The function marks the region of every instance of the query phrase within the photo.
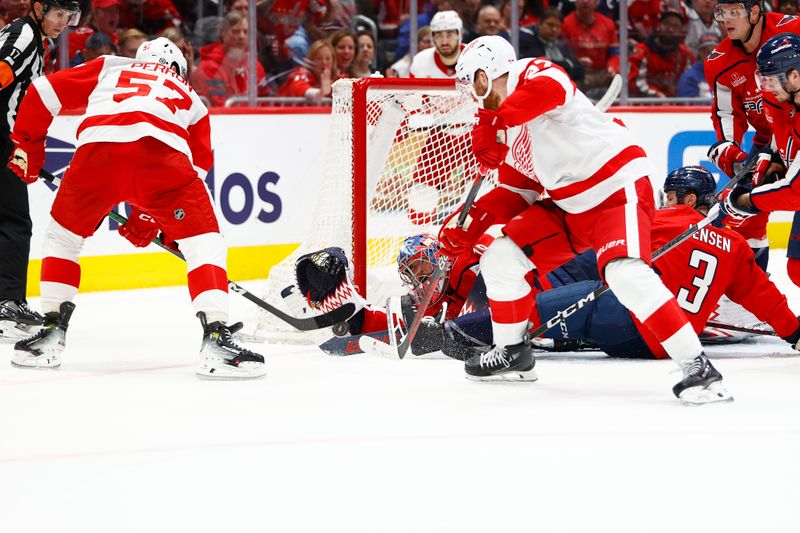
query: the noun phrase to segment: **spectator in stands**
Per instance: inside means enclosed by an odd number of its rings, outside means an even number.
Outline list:
[[[615,23],[609,18],[596,11],[597,0],[575,0],[575,11],[565,17],[562,28],[561,33],[585,68],[584,81],[580,88],[589,96],[595,98],[600,96],[608,85],[613,75],[619,72],[619,41]]]
[[[195,68],[194,59],[194,51],[192,43],[186,38],[181,30],[177,28],[167,28],[159,35],[167,38],[175,44],[182,51],[187,63],[187,72],[190,77]]]
[[[798,9],[797,0],[778,0],[775,11],[787,15],[793,15],[793,16],[798,14]]]
[[[343,29],[333,33],[329,39],[335,51],[338,71],[334,77],[347,77],[348,70],[351,66],[355,57],[356,47],[355,35],[347,29]]]
[[[355,58],[348,72],[349,77],[354,78],[361,78],[371,76],[373,71],[372,66],[375,56],[376,42],[374,36],[370,31],[363,30],[356,33],[356,38],[357,50]]]
[[[116,47],[110,37],[106,34],[101,32],[90,34],[85,43],[85,49],[78,52],[70,61],[70,66],[76,66],[94,59],[102,55],[116,55]]]
[[[233,11],[238,11],[242,13],[246,17],[248,13],[249,9],[249,4],[248,0],[225,0],[225,13]]]
[[[375,14],[383,14],[378,21],[379,27],[382,31],[390,30],[397,30],[401,17],[401,2],[398,0],[370,0]]]
[[[697,57],[700,55],[700,38],[709,34],[715,34],[720,42],[724,36],[722,27],[714,18],[714,13],[716,2],[715,0],[693,0],[692,7],[687,9],[688,25],[687,24],[685,43],[690,52]]]
[[[707,57],[720,42],[720,37],[715,33],[708,33],[700,37],[698,41],[698,58],[696,62],[682,74],[679,80],[677,97],[702,97],[712,99],[712,93],[706,80],[704,73],[704,63]]]
[[[483,6],[478,13],[475,28],[477,37],[484,36],[498,35],[510,41],[510,36],[503,26],[503,21],[501,13],[494,5],[489,4]]]
[[[630,57],[629,88],[631,95],[663,98],[676,96],[680,75],[694,63],[694,57],[683,43],[684,31],[684,20],[680,12],[666,11],[661,14],[659,22],[655,29],[645,42],[637,45],[633,50]]]
[[[124,28],[135,27],[149,34],[157,34],[169,27],[179,28],[182,24],[182,17],[171,0],[119,0],[120,18],[120,26]]]
[[[635,0],[628,6],[629,40],[634,45],[643,42],[648,38],[654,29],[658,22],[658,18],[661,11],[660,6],[660,0]]]
[[[292,49],[285,42],[303,25],[315,25],[320,23],[325,16],[327,9],[325,0],[273,0],[257,2],[256,6],[257,16],[257,27],[258,33],[269,56],[267,62],[271,71],[277,72],[291,68],[301,59],[295,57]]]
[[[390,66],[385,73],[386,77],[408,77],[411,60],[412,59],[410,53],[408,53]],[[429,26],[424,26],[417,31],[417,50],[422,51],[432,47],[433,43],[431,38]]]
[[[8,23],[16,19],[27,15],[31,10],[31,0],[3,0],[0,4],[0,27],[4,26]]]
[[[331,43],[326,40],[319,40],[312,43],[305,61],[307,66],[299,66],[291,74],[278,91],[278,96],[291,97],[304,97],[310,100],[318,100],[323,97],[331,97],[332,82],[336,79],[337,68],[335,51]]]
[[[118,46],[119,56],[130,58],[135,58],[136,52],[141,44],[148,39],[148,36],[141,31],[135,28],[131,28],[123,32],[119,40]]]
[[[243,96],[247,94],[248,80],[248,21],[239,11],[233,11],[224,16],[220,31],[220,41],[200,48],[200,62],[191,76],[192,85],[198,94],[208,99],[211,106],[223,106],[228,98],[235,96]],[[258,96],[266,96],[268,92],[264,70],[260,63],[256,61],[256,77]]]
[[[518,0],[519,26],[520,28],[534,25],[540,21],[545,8],[545,0]],[[510,31],[511,25],[511,0],[503,0],[500,10],[503,18],[505,28]]]
[[[100,32],[104,33],[110,37],[115,47],[119,42],[119,37],[117,33],[120,18],[119,9],[119,0],[93,0],[90,14],[86,21],[85,25],[79,27],[69,34],[68,40],[69,46],[69,56],[71,61],[77,53],[86,48],[86,41],[92,33]]]
[[[584,67],[577,58],[572,50],[560,34],[563,22],[563,16],[557,8],[546,8],[542,14],[537,28],[524,27],[520,29],[520,57],[544,57],[563,68],[577,84],[583,81],[584,74]]]

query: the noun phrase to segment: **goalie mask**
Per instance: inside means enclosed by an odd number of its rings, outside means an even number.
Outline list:
[[[413,296],[419,301],[437,265],[441,247],[439,242],[430,234],[421,234],[405,238],[402,243],[397,257],[398,271],[403,284],[409,287]],[[431,303],[436,303],[444,295],[445,277],[440,280],[440,286],[437,288]]]

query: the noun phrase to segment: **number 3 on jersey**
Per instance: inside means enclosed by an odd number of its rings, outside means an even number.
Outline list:
[[[114,95],[113,100],[118,103],[134,96],[140,96],[144,97],[150,94],[152,87],[148,82],[159,81],[159,76],[151,74],[128,70],[121,73],[115,89],[134,89],[134,91],[118,92]],[[173,81],[167,78],[163,78],[163,85],[167,88],[177,93],[179,97],[166,98],[157,96],[156,100],[162,103],[174,114],[178,109],[185,110],[191,109],[192,101],[189,95],[177,84]]]
[[[682,287],[678,290],[677,299],[680,307],[690,313],[697,313],[701,308],[710,286],[714,279],[718,263],[717,257],[706,252],[696,249],[692,251],[689,260],[689,265],[694,268],[702,272],[701,276],[695,276],[692,281],[692,286],[695,291]],[[692,298],[692,292],[694,292],[694,297]]]

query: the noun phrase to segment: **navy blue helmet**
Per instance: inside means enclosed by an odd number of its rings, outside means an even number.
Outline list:
[[[774,76],[778,78],[782,85],[785,85],[786,79],[786,74],[791,70],[800,70],[800,36],[793,33],[781,33],[769,39],[759,50],[756,57],[758,72],[761,76]]]
[[[664,191],[674,190],[677,196],[678,202],[682,204],[684,196],[688,193],[694,193],[698,199],[696,204],[710,206],[716,203],[716,190],[717,186],[713,175],[705,168],[698,166],[686,166],[674,170],[668,174],[663,187]]]

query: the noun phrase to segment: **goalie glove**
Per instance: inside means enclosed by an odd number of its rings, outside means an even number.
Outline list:
[[[731,141],[724,140],[716,143],[709,148],[707,155],[711,161],[721,170],[730,177],[733,177],[747,158],[747,154],[741,150],[738,144]]]
[[[331,247],[304,255],[298,258],[295,265],[295,271],[298,289],[305,298],[310,308],[323,312],[327,312],[340,307],[347,303],[355,304],[357,312],[364,308],[366,301],[356,290],[353,284],[353,277],[349,262],[343,249],[336,247]]]

